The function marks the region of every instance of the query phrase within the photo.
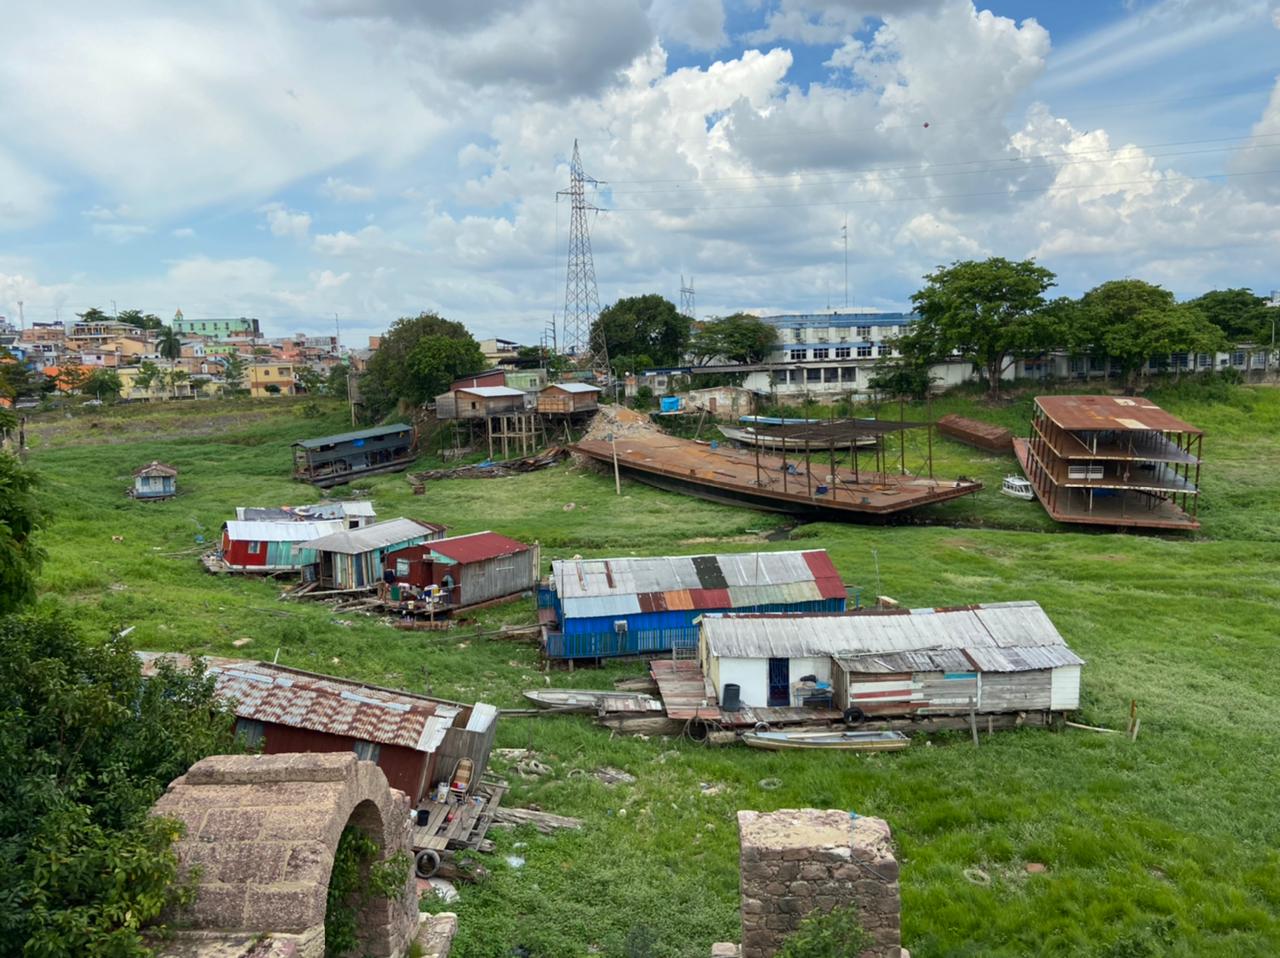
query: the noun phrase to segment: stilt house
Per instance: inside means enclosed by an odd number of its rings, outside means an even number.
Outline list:
[[[306,542],[305,548],[315,553],[316,561],[304,571],[304,579],[317,581],[321,589],[348,590],[374,588],[382,579],[385,556],[390,552],[444,537],[445,527],[408,518],[397,518],[357,529],[338,532]]]
[[[384,560],[384,568],[393,574],[397,583],[419,590],[437,587],[451,607],[458,608],[516,595],[537,588],[541,549],[536,545],[530,546],[496,533],[487,531],[469,535],[438,539],[388,553]]]

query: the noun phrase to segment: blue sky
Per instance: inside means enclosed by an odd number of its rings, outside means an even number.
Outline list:
[[[150,0],[10,10],[0,61],[0,315],[42,322],[113,302],[169,316],[257,315],[270,333],[332,330],[336,313],[352,345],[404,315],[434,309],[484,334],[531,341],[563,306],[567,209],[556,200],[576,136],[588,171],[605,181],[591,229],[602,302],[653,290],[677,299],[681,275],[694,277],[700,316],[746,309],[783,312],[844,305],[842,224],[849,222],[849,299],[856,308],[900,309],[931,267],[962,257],[1034,256],[1058,273],[1061,291],[1074,294],[1112,277],[1141,276],[1186,296],[1221,286],[1280,287],[1280,3],[1275,0],[1169,0],[970,3],[964,0],[488,0],[457,7],[390,0],[211,3],[184,11]]]

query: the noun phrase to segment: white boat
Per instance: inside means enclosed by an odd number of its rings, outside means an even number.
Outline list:
[[[1002,483],[1001,493],[1010,497],[1029,501],[1035,499],[1035,494],[1033,488],[1028,480],[1019,476],[1006,476]]]
[[[806,440],[798,438],[783,438],[763,432],[757,433],[755,429],[750,427],[743,429],[725,426],[717,426],[719,430],[726,438],[744,445],[772,449],[784,449],[804,452]],[[839,439],[834,442],[834,449],[850,449],[855,444],[860,448],[873,448],[876,443],[876,436],[864,435],[851,439]],[[809,444],[812,451],[817,452],[832,448],[832,443],[814,439]]]
[[[565,711],[576,711],[596,713],[636,713],[661,712],[663,708],[661,700],[641,692],[565,689],[541,689],[524,692],[525,697],[542,707]]]

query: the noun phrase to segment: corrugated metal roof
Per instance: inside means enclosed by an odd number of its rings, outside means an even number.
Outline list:
[[[444,527],[408,518],[398,518],[376,523],[354,530],[346,530],[307,542],[308,549],[345,554],[358,554],[408,541],[413,538],[422,537],[441,531]]]
[[[224,525],[228,535],[233,541],[269,541],[304,542],[333,534],[344,530],[344,522],[340,519],[314,521],[253,521],[229,520]]]
[[[152,462],[134,471],[132,476],[153,476],[176,477],[178,470],[173,466],[157,461]]]
[[[546,389],[554,388],[569,393],[574,393],[601,392],[601,388],[585,383],[555,383],[546,387]]]
[[[349,501],[325,502],[307,505],[272,507],[236,507],[237,520],[288,521],[296,521],[353,517],[373,517],[377,515],[370,500],[353,500]]]
[[[561,599],[595,595],[663,592],[714,587],[702,581],[694,560],[709,560],[717,565],[731,591],[736,587],[753,587],[815,581],[816,576],[802,551],[788,551],[700,556],[673,556],[554,560],[552,564],[553,583]]]
[[[485,398],[524,397],[524,391],[505,386],[470,386],[468,387],[459,387],[453,391],[458,392],[463,392]]]
[[[376,427],[328,436],[297,441],[292,445],[310,449],[352,441],[378,437],[394,434],[400,432],[411,431],[412,427],[402,423],[398,423],[385,426]]]
[[[643,611],[636,595],[605,596],[588,596],[562,599],[562,608],[566,618],[579,618],[632,615]]]
[[[477,562],[527,551],[531,547],[508,537],[489,531],[431,541],[428,548],[433,552],[459,563]]]
[[[1084,664],[1068,647],[1038,603],[1025,601],[952,609],[897,611],[866,611],[838,614],[707,615],[702,621],[702,634],[713,656],[731,658],[796,657],[823,655],[865,662],[865,671],[909,671],[911,661],[933,661],[927,657],[936,653],[947,671],[959,662],[950,652],[961,651],[983,671],[1018,671]],[[927,659],[913,658],[922,653]]]
[[[206,658],[207,671],[214,677],[217,695],[233,701],[236,717],[430,752],[435,751],[461,711],[458,706],[404,693],[369,687],[362,684],[252,661]],[[159,653],[138,653],[144,664],[144,674],[152,674],[162,659],[173,659],[178,666],[190,663],[189,657]]]

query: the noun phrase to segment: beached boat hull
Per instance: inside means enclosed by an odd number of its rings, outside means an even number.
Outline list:
[[[805,452],[805,441],[801,439],[789,439],[757,433],[752,428],[740,429],[719,425],[718,430],[728,439],[749,446],[759,446],[764,449],[779,450],[784,448],[790,451]],[[874,448],[877,440],[874,436],[862,436],[852,440],[837,441],[833,444],[829,443],[821,444],[815,441],[810,443],[811,449],[815,452],[832,449],[847,450],[855,445],[859,448]]]
[[[801,731],[757,732],[744,732],[741,737],[743,742],[749,746],[769,750],[834,750],[857,751],[893,751],[908,748],[911,740],[903,733],[895,731]]]
[[[526,691],[523,696],[542,707],[564,711],[576,711],[586,713],[606,713],[610,714],[627,713],[659,713],[663,710],[661,701],[655,697],[638,692],[594,690],[568,690],[547,689]]]

